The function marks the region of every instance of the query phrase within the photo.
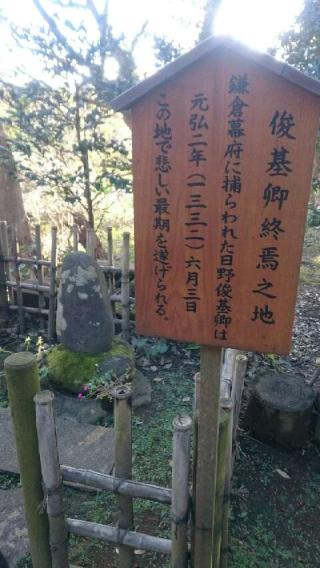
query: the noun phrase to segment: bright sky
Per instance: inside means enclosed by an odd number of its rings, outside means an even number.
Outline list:
[[[230,35],[258,50],[264,50],[274,45],[277,37],[281,32],[290,28],[303,7],[303,0],[222,0],[221,7],[217,15],[214,33],[220,35]],[[199,11],[196,0],[110,0],[110,20],[116,32],[122,33],[130,39],[135,35],[145,21],[149,21],[147,31],[151,34],[163,35],[179,44],[185,49],[191,48],[196,35],[195,26],[199,17]],[[19,25],[25,26],[41,24],[41,19],[33,5],[31,0],[0,0],[1,13]],[[9,51],[10,37],[6,23],[2,23],[0,27],[0,71],[2,75],[18,64],[24,64],[26,68],[32,67],[33,75],[37,66],[28,53],[17,53],[16,49]],[[142,41],[136,53],[137,62],[141,75],[148,74],[154,70],[154,60],[151,49],[151,39]],[[96,0],[97,7],[104,3],[104,0]],[[48,2],[43,0],[44,6]]]

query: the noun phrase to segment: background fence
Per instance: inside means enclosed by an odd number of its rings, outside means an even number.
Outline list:
[[[55,335],[55,324],[57,291],[59,283],[59,265],[57,261],[57,250],[58,236],[56,227],[51,227],[50,258],[43,259],[43,251],[40,225],[35,226],[34,254],[28,256],[20,253],[15,230],[9,227],[5,221],[0,221],[0,319],[6,320],[8,311],[18,312],[19,332],[23,335],[25,328],[25,313],[37,314],[40,319],[40,326],[43,330],[47,325],[48,341],[53,342]],[[113,308],[114,320],[115,324],[120,327],[124,339],[128,339],[130,332],[130,305],[134,303],[134,298],[130,296],[130,275],[133,279],[134,271],[130,262],[131,253],[130,248],[130,233],[123,233],[122,240],[122,252],[120,262],[120,267],[114,265],[114,252],[113,229],[109,226],[107,237],[107,250],[102,260],[96,258],[99,251],[98,243],[95,233],[91,228],[87,228],[86,239],[86,252],[96,259],[106,278]],[[78,226],[74,225],[72,229],[72,250],[77,251],[80,247]]]

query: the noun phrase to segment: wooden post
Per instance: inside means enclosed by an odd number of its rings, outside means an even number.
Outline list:
[[[87,227],[86,232],[86,250],[89,255],[93,258],[95,258],[96,237],[95,234],[94,229],[91,227]]]
[[[221,402],[219,426],[218,458],[217,463],[217,470],[216,491],[214,517],[214,530],[213,553],[213,566],[219,568],[220,564],[221,548],[223,525],[224,506],[225,486],[228,457],[228,443],[229,425],[232,415],[232,404],[230,399]]]
[[[14,263],[14,268],[16,284],[16,290],[18,310],[19,324],[19,331],[22,336],[24,332],[24,320],[23,299],[21,285],[21,281],[19,268],[18,257],[17,242],[17,238],[15,229],[13,229],[12,234],[13,249]]]
[[[188,539],[187,541],[189,507],[190,501],[189,484],[190,446],[190,442],[192,423],[192,419],[187,416],[175,418],[174,425],[173,451],[172,486],[172,555],[171,564],[172,568],[187,568],[188,562]]]
[[[38,436],[41,468],[44,488],[46,496],[47,511],[49,520],[50,541],[50,545],[52,560],[52,568],[69,568],[67,544],[67,530],[64,518],[62,496],[62,479],[59,460],[54,418],[53,407],[54,394],[50,391],[43,391],[36,394],[34,399],[36,410],[36,423]]]
[[[123,235],[122,264],[121,281],[122,308],[122,335],[123,339],[128,340],[130,336],[129,322],[130,320],[130,297],[129,280],[130,258],[130,233],[126,232]]]
[[[114,389],[113,394],[114,400],[115,456],[115,476],[124,479],[132,479],[132,426],[131,403],[131,389],[126,386],[121,386]],[[133,502],[131,497],[118,494],[117,498],[119,515],[118,522],[118,527],[121,529],[132,530],[134,522],[133,515]],[[121,546],[119,554],[119,568],[133,568],[134,562],[134,551],[126,546]]]
[[[198,415],[198,430],[196,476],[196,487],[194,503],[194,568],[217,568],[212,565],[213,551],[214,516],[215,504],[216,480],[218,445],[219,419],[220,385],[221,359],[222,349],[218,347],[201,346],[200,391]]]
[[[36,260],[42,260],[41,241],[41,227],[39,223],[35,227],[35,233],[36,255]],[[37,282],[39,286],[43,286],[43,271],[42,266],[38,263],[36,271]],[[38,295],[38,299],[39,311],[45,308],[45,300],[44,293],[39,290]],[[45,319],[42,315],[40,315],[42,328],[44,329],[44,325]]]
[[[56,299],[56,266],[57,244],[57,227],[51,227],[51,254],[50,277],[50,282],[49,305],[48,332],[48,336],[49,342],[53,342],[55,335],[55,321]]]
[[[9,399],[15,434],[15,438],[23,492],[26,518],[33,566],[35,568],[52,568],[49,541],[49,531],[47,514],[43,511],[42,506],[44,497],[42,489],[41,471],[37,437],[35,409],[33,399],[36,394],[40,389],[39,380],[35,356],[29,352],[11,354],[4,362],[7,382]]]
[[[72,248],[73,252],[77,252],[78,250],[78,228],[76,224],[73,224],[72,229]]]

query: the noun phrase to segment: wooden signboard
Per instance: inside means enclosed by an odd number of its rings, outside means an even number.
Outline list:
[[[289,352],[307,207],[319,113],[319,84],[267,56],[255,55],[231,42],[212,43],[207,50],[199,47],[161,71],[154,80],[148,80],[118,99],[117,109],[132,107],[136,270],[136,324],[138,333],[210,345],[285,354]]]

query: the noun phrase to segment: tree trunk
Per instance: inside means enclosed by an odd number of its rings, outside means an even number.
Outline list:
[[[15,165],[13,157],[3,129],[0,126],[0,221],[7,221],[9,228],[15,228],[17,234],[18,240],[20,244],[31,244],[31,239],[30,232],[24,208],[21,189],[17,178]]]

